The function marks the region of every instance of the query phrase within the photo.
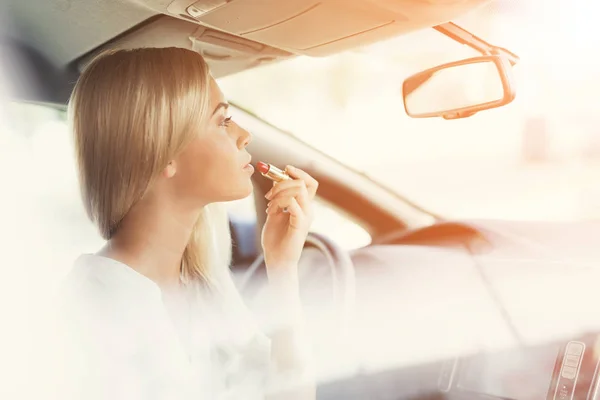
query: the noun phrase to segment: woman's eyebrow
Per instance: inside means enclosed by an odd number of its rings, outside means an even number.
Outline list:
[[[213,112],[212,115],[213,116],[222,108],[224,108],[226,110],[228,109],[229,105],[228,103],[222,102],[220,103],[219,103]]]

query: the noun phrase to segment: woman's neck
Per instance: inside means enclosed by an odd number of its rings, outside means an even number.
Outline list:
[[[199,212],[182,212],[169,205],[151,198],[146,198],[134,206],[127,214],[121,223],[118,230],[98,254],[120,261],[157,283],[164,290],[170,290],[179,286],[182,257],[199,214]]]

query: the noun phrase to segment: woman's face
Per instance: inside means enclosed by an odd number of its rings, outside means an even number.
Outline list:
[[[251,194],[252,190],[251,176],[254,168],[248,166],[252,156],[245,150],[251,139],[250,134],[235,123],[228,115],[228,105],[217,83],[211,77],[210,84],[210,117],[204,127],[199,127],[197,137],[172,163],[165,171],[174,187],[178,200],[187,200],[190,206],[241,199]]]

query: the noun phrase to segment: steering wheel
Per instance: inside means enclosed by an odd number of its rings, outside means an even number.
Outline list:
[[[355,271],[353,263],[348,252],[336,243],[323,235],[315,233],[309,233],[305,243],[305,247],[314,247],[325,256],[332,271],[332,287],[333,303],[336,316],[339,320],[337,322],[343,330],[346,328],[350,321],[352,311],[354,307],[356,283]],[[239,289],[243,292],[248,286],[257,272],[264,264],[264,257],[261,253],[257,258],[250,266],[239,284]]]

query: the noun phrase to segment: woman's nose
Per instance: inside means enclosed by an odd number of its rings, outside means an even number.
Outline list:
[[[237,143],[239,149],[242,149],[248,146],[252,139],[251,134],[247,131],[238,125],[237,127],[238,133],[239,131]]]

